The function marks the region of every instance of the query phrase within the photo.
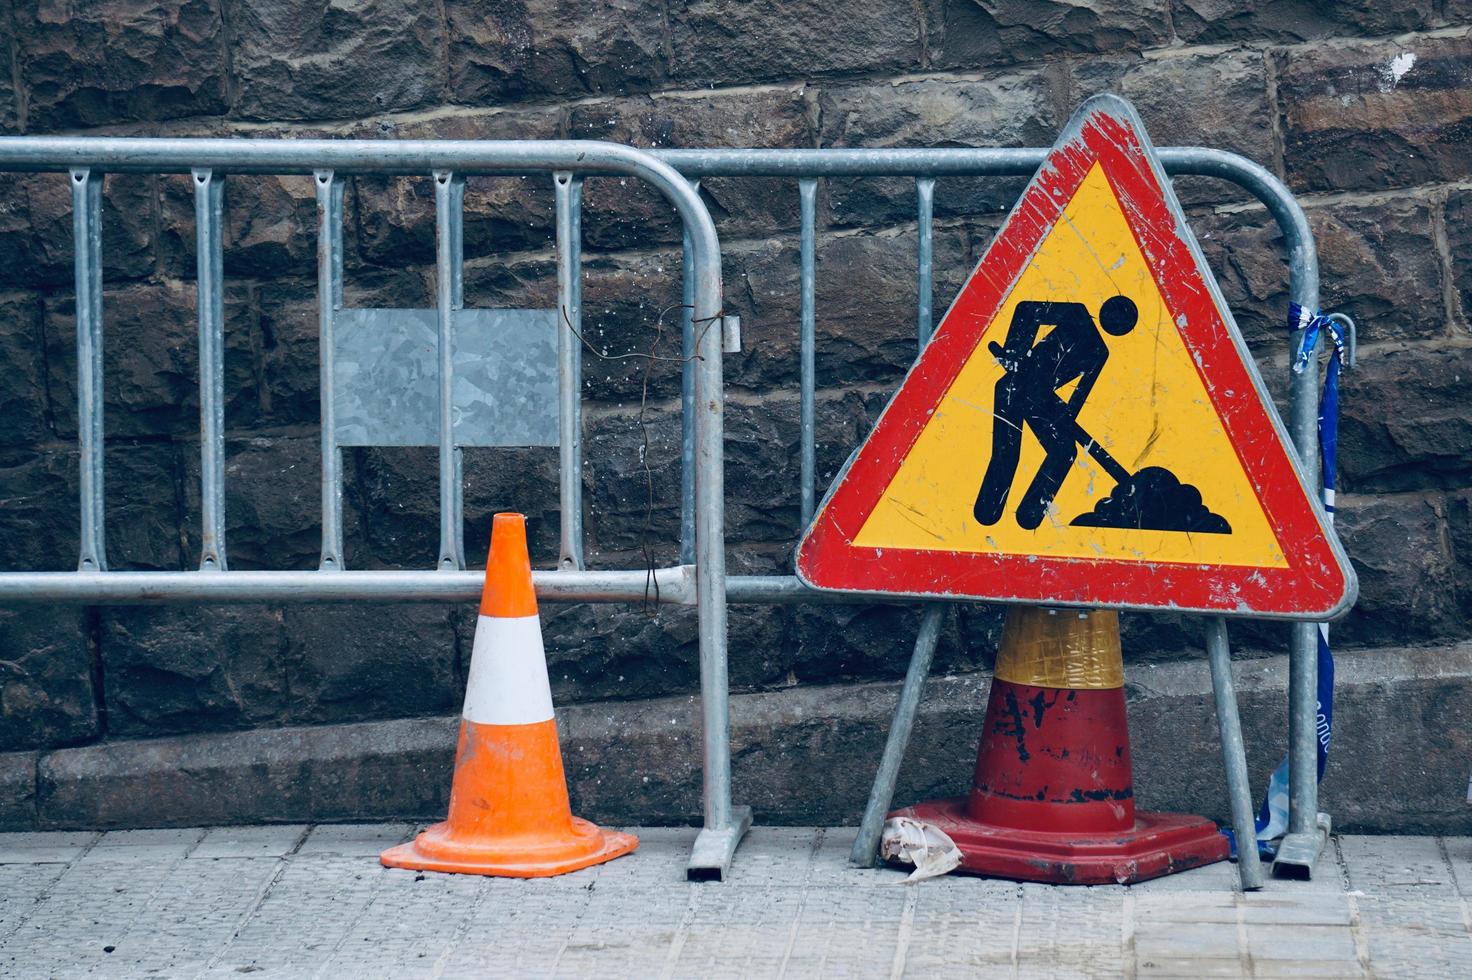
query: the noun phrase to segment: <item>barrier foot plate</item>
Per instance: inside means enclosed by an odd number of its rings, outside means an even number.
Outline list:
[[[1309,833],[1291,834],[1283,836],[1273,864],[1274,877],[1308,880],[1312,877],[1314,865],[1327,846],[1332,829],[1331,818],[1327,813],[1319,812],[1315,829]]]
[[[731,810],[731,822],[726,827],[718,828],[707,827],[701,830],[692,848],[691,857],[687,867],[687,881],[724,881],[736,849],[752,822],[752,812],[749,806],[733,806]]]

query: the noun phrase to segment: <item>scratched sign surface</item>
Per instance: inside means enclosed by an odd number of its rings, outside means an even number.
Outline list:
[[[1353,574],[1286,447],[1283,430],[1131,106],[1112,96],[1090,99],[1076,114],[873,430],[833,486],[798,549],[797,574],[811,586],[833,590],[1083,605],[1174,609],[1326,619],[1349,607],[1356,589]]]

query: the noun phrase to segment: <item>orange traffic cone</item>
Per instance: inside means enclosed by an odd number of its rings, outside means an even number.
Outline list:
[[[387,867],[515,877],[544,877],[574,871],[633,852],[639,841],[631,834],[603,830],[571,814],[552,703],[522,514],[502,513],[494,517],[490,551],[457,748],[448,819],[425,830],[413,841],[385,851],[380,860]]]

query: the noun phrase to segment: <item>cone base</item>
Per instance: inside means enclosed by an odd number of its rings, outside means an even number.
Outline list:
[[[522,878],[547,877],[568,873],[612,860],[635,851],[639,842],[634,835],[616,831],[604,830],[580,818],[572,818],[577,838],[586,839],[597,836],[589,848],[578,847],[579,841],[540,843],[536,846],[519,848],[514,841],[458,841],[447,836],[450,829],[448,823],[436,824],[411,841],[382,852],[379,860],[386,867],[425,871]],[[420,845],[427,835],[434,843],[427,849]]]
[[[1103,833],[1059,833],[1022,830],[979,822],[968,817],[966,797],[927,802],[891,813],[931,823],[949,835],[963,853],[961,871],[992,877],[1061,884],[1131,884],[1228,859],[1230,845],[1214,823],[1202,817],[1183,814],[1136,812],[1133,829]]]

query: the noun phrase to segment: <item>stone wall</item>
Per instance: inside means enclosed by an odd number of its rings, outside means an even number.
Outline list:
[[[1361,602],[1334,634],[1340,648],[1445,645],[1472,636],[1472,69],[1472,5],[1461,0],[1323,3],[1238,0],[947,0],[747,3],[667,0],[394,3],[287,0],[0,0],[0,133],[395,138],[593,138],[651,147],[1047,145],[1079,100],[1109,89],[1135,102],[1157,144],[1206,144],[1241,152],[1282,176],[1306,206],[1322,252],[1324,304],[1360,321],[1360,367],[1345,379],[1339,526],[1361,576]],[[452,714],[459,704],[474,617],[461,607],[267,606],[0,610],[0,750],[33,750],[139,737]],[[113,569],[186,569],[198,564],[199,520],[193,209],[188,177],[111,175],[104,184],[108,548]],[[314,197],[309,178],[230,177],[225,226],[228,543],[231,568],[315,568],[319,545]],[[0,569],[72,569],[77,551],[75,360],[68,186],[60,175],[6,175],[0,196]],[[727,307],[743,315],[746,351],[728,358],[728,542],[733,572],[785,572],[798,526],[796,186],[780,180],[710,179],[701,188],[723,235]],[[819,474],[826,483],[866,430],[914,355],[914,191],[900,180],[835,180],[821,185],[818,210]],[[585,356],[588,557],[596,568],[672,560],[678,509],[678,373],[656,361],[645,389],[642,361]],[[650,194],[616,179],[589,179],[586,196],[585,331],[607,353],[677,349],[669,305],[678,302],[678,224]],[[907,608],[733,608],[732,688],[749,692],[900,676],[917,620]],[[680,695],[698,688],[694,619],[680,610],[563,607],[544,610],[555,695],[565,703]],[[1178,186],[1208,257],[1272,385],[1285,378],[1286,273],[1279,236],[1263,209],[1223,182],[1182,178]],[[556,289],[550,180],[476,177],[466,193],[467,305],[551,306]],[[428,306],[433,293],[434,199],[427,179],[353,179],[346,194],[346,295],[349,305]],[[349,566],[430,567],[437,547],[436,462],[427,450],[351,450],[344,465]],[[495,510],[527,512],[536,562],[553,561],[558,533],[555,451],[467,451],[466,542],[480,553]],[[937,305],[943,309],[1014,199],[1021,181],[945,179],[936,190]],[[945,631],[938,671],[987,669],[1000,619],[983,607],[961,609]],[[1126,623],[1127,656],[1138,662],[1197,657],[1200,630],[1176,617],[1135,617]],[[1285,649],[1284,627],[1246,624],[1233,633],[1249,655]],[[641,401],[649,425],[652,506],[639,463]]]

